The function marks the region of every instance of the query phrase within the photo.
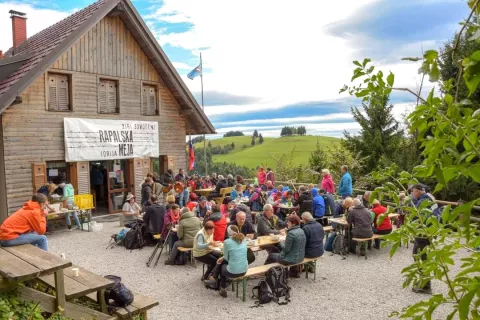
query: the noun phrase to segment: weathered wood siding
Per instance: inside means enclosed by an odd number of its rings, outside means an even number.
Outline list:
[[[46,161],[63,160],[65,156],[64,151],[64,142],[63,117],[73,117],[103,119],[159,121],[160,154],[175,156],[175,168],[185,168],[186,164],[185,146],[186,124],[184,117],[179,115],[179,105],[171,93],[163,84],[159,76],[137,43],[133,39],[119,18],[106,17],[66,52],[51,68],[52,72],[64,70],[70,72],[73,83],[73,112],[56,112],[46,111],[46,87],[45,76],[38,77],[21,95],[23,103],[9,107],[3,114],[2,118],[6,181],[9,213],[18,209],[32,194],[33,186],[31,164]],[[120,114],[98,114],[97,99],[97,87],[98,75],[119,77]],[[156,116],[141,116],[141,84],[143,80],[158,84],[160,101],[160,114]]]

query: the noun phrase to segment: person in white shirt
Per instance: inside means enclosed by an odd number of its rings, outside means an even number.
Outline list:
[[[141,207],[135,202],[135,198],[133,194],[129,193],[126,198],[126,202],[124,204],[122,209],[123,213],[123,214],[126,218],[127,222],[129,220],[135,220],[140,214]]]

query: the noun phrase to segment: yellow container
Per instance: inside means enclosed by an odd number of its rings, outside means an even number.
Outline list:
[[[75,195],[74,198],[75,206],[76,206],[81,210],[87,210],[92,209],[94,208],[93,199],[93,195],[87,194],[83,194],[85,195]]]

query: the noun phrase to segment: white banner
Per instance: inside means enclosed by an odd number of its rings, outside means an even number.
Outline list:
[[[65,162],[123,159],[142,157],[159,157],[159,149],[158,122],[150,121],[120,120],[107,120],[72,118],[64,118]]]

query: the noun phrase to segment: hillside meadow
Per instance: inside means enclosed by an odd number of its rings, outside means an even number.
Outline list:
[[[263,144],[258,144],[258,138],[255,146],[251,146],[251,136],[242,136],[240,137],[230,137],[211,140],[211,146],[222,146],[233,143],[235,144],[235,148],[227,154],[219,155],[213,155],[213,161],[218,162],[224,162],[233,163],[250,168],[254,168],[259,165],[270,166],[275,169],[275,162],[274,158],[277,158],[284,154],[290,155],[293,150],[293,155],[294,161],[298,164],[307,165],[311,152],[316,149],[317,138],[323,149],[334,146],[340,143],[340,139],[331,137],[319,136],[294,136],[275,138],[264,138]],[[196,152],[203,152],[203,142],[194,145]]]

